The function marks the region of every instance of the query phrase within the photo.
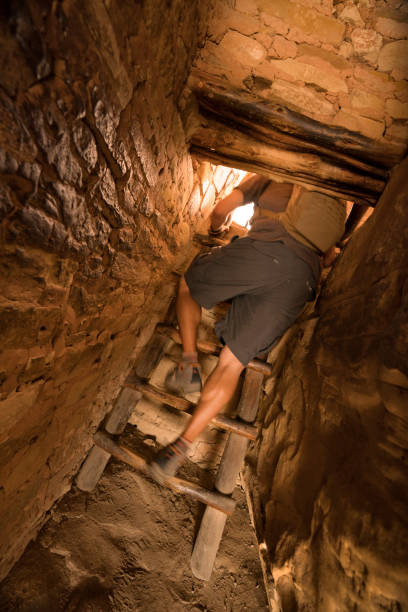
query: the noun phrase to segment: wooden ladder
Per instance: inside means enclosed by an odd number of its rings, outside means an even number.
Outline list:
[[[229,433],[212,491],[197,484],[174,476],[166,482],[166,486],[181,493],[186,494],[207,505],[196,540],[191,560],[192,573],[200,579],[209,580],[227,518],[232,513],[236,505],[232,495],[246,452],[249,441],[256,439],[257,429],[253,424],[256,418],[260,395],[265,375],[270,375],[271,367],[263,361],[255,359],[248,364],[245,371],[243,384],[238,405],[236,418],[221,414],[212,419],[213,425]],[[105,423],[94,435],[94,444],[77,477],[77,486],[84,491],[92,491],[97,484],[111,456],[123,461],[139,471],[149,473],[146,460],[121,443],[120,438],[136,405],[143,397],[154,400],[181,411],[191,412],[195,405],[187,399],[170,394],[150,384],[149,379],[165,353],[170,339],[180,345],[181,339],[178,331],[172,324],[158,324],[151,339],[144,349],[131,373],[126,379],[119,397]],[[217,356],[222,347],[218,342],[198,339],[198,352]]]

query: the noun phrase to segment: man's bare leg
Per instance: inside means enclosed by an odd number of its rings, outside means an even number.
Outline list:
[[[180,281],[176,302],[176,312],[179,325],[183,351],[182,358],[177,367],[170,371],[167,376],[165,382],[167,389],[179,395],[194,394],[200,393],[202,389],[201,374],[200,366],[198,362],[197,345],[197,330],[201,317],[201,307],[191,295],[189,288],[183,275]]]
[[[211,420],[228,402],[232,397],[236,388],[240,375],[244,367],[227,346],[222,349],[217,365],[207,380],[202,390],[200,400],[186,429],[173,443],[163,448],[150,465],[150,474],[159,482],[164,483],[175,474],[185,457],[192,443]],[[197,325],[193,325],[195,319],[188,307],[188,297],[184,302],[185,294],[180,301],[187,312],[186,316],[187,322],[187,328],[185,337],[190,341],[195,337]],[[183,321],[180,319],[180,328],[183,329]],[[188,349],[192,346],[187,344]]]
[[[200,433],[228,402],[234,394],[241,372],[245,368],[226,345],[221,351],[218,363],[204,385],[199,402],[188,425],[181,436],[189,442],[193,442]]]
[[[181,277],[176,303],[176,312],[178,321],[180,328],[180,333],[182,341],[183,351],[185,353],[197,353],[197,348],[196,344],[197,340],[197,328],[201,319],[201,307],[192,297],[184,276]]]

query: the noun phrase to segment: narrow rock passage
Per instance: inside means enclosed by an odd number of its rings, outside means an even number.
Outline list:
[[[228,519],[210,580],[206,583],[194,577],[190,567],[190,558],[205,506],[168,488],[160,486],[144,474],[112,458],[93,492],[83,492],[75,485],[51,511],[51,518],[3,583],[0,590],[0,607],[2,611],[37,612],[94,612],[207,610],[212,612],[268,609],[257,545],[242,488],[237,486],[233,495],[238,504]],[[149,460],[160,446],[176,435],[190,417],[185,413],[145,397],[135,403],[133,413],[120,441],[131,450]],[[202,433],[190,456],[178,473],[180,477],[212,489],[227,434],[212,425]],[[166,374],[180,355],[180,347],[170,339],[166,350],[149,378],[156,388],[163,389]],[[222,313],[215,310],[205,311],[199,333],[201,341],[217,343],[212,327],[215,318]],[[200,354],[205,378],[216,364],[216,356]],[[225,410],[228,414],[233,411],[239,391]]]
[[[51,518],[35,542],[31,543],[22,557],[2,585],[0,593],[0,606],[3,611],[38,612],[88,612],[157,611],[168,610],[172,612],[207,610],[212,612],[268,609],[254,535],[251,527],[243,491],[238,486],[234,495],[238,502],[235,512],[228,520],[211,579],[208,583],[195,579],[190,570],[190,557],[195,535],[203,510],[203,505],[162,487],[123,464],[112,459],[94,492],[85,493],[74,488],[53,509]],[[188,460],[180,472],[181,476],[210,486],[213,476]],[[143,440],[129,425],[123,438],[136,452]]]

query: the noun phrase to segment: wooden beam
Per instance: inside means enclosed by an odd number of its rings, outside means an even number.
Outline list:
[[[77,486],[80,490],[90,492],[94,489],[102,475],[105,468],[111,456],[111,454],[96,446],[93,446],[79,472],[76,481]]]
[[[235,501],[230,497],[219,493],[215,491],[210,491],[199,485],[176,477],[172,477],[166,482],[166,486],[180,493],[189,495],[195,499],[224,513],[227,515],[231,515],[235,507]],[[126,447],[118,443],[102,431],[98,431],[94,436],[94,441],[97,446],[116,458],[126,463],[136,469],[149,474],[148,464],[144,458],[136,454]]]
[[[105,424],[105,428],[108,433],[115,434],[119,434],[123,432],[130,417],[136,405],[142,396],[140,392],[127,388],[123,388]],[[100,448],[94,446],[91,450],[81,468],[77,477],[76,483],[79,489],[90,492],[95,488],[110,458],[110,454]]]
[[[335,158],[340,155],[343,160],[353,164],[363,163],[367,169],[371,168],[375,173],[383,169],[390,169],[401,160],[401,155],[392,145],[381,142],[339,126],[331,126],[308,117],[285,106],[277,99],[266,99],[245,90],[234,89],[222,82],[206,77],[206,83],[198,79],[192,80],[192,88],[202,114],[214,117],[222,117],[224,122],[228,121],[269,134],[275,139],[280,139],[285,145],[294,145],[306,142],[316,150]]]
[[[215,509],[207,507],[204,513],[194,547],[191,559],[191,566],[193,574],[204,581],[210,579],[214,563],[221,539],[226,520],[225,516]],[[219,492],[231,494],[235,487],[238,475],[246,454],[248,441],[231,433],[227,441],[220,464],[215,483],[215,487]],[[248,369],[245,373],[245,377],[237,412],[240,417],[250,422],[256,418],[263,381],[263,373]]]
[[[284,181],[295,182],[306,187],[313,187],[327,194],[352,200],[363,204],[374,205],[385,187],[385,179],[365,174],[351,167],[343,167],[310,151],[306,142],[301,152],[285,149],[280,146],[262,142],[254,136],[249,135],[216,121],[210,120],[196,130],[191,140],[191,152],[217,164],[228,165],[267,176],[280,182]]]
[[[105,424],[105,429],[108,433],[117,435],[123,432],[128,422],[131,415],[142,396],[141,392],[128,389],[129,388],[123,388]]]
[[[277,102],[267,100],[243,90],[234,90],[222,83],[210,80],[206,76],[206,83],[195,79],[192,84],[194,93],[198,103],[199,114],[191,134],[191,151],[210,160],[269,176],[278,180],[291,180],[307,186],[313,186],[322,191],[364,203],[375,204],[385,185],[389,169],[399,161],[401,156],[392,146],[379,142],[337,126],[328,126],[289,109]]]
[[[203,353],[216,355],[221,351],[222,347],[221,343],[217,341],[210,341],[206,340],[198,339],[197,344],[198,351]],[[181,344],[181,338],[179,332],[174,327],[162,324],[158,324],[156,327],[156,331],[161,334],[164,334],[172,339],[176,344]]]
[[[218,491],[230,495],[233,490],[246,453],[247,441],[240,438],[232,433],[227,441],[217,475],[215,482],[215,487]],[[238,415],[246,421],[251,422],[255,420],[258,409],[261,394],[263,379],[263,373],[248,369],[245,373],[245,377],[237,410]]]
[[[163,336],[154,333],[150,340],[143,349],[137,360],[135,370],[138,376],[145,379],[148,379],[152,372],[161,360],[168,342]]]

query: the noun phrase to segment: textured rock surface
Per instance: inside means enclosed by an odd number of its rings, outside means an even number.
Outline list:
[[[208,213],[216,192],[212,184],[213,169],[206,163],[207,182],[200,179],[189,155],[177,105],[193,55],[204,34],[207,7],[181,2],[108,2],[95,1],[50,4],[33,1],[8,3],[1,9],[0,182],[1,250],[0,293],[0,326],[2,333],[0,364],[0,524],[1,576],[17,559],[46,517],[46,511],[67,489],[90,444],[90,436],[116,396],[132,360],[166,310],[176,283],[169,272],[184,266],[188,258],[193,229]],[[217,175],[217,192],[221,192],[230,170]]]
[[[312,610],[318,612],[350,611],[367,612],[406,610],[408,606],[408,522],[406,513],[408,485],[408,333],[407,286],[408,195],[408,159],[395,170],[381,199],[370,219],[353,236],[322,290],[315,312],[309,312],[302,323],[293,329],[281,351],[280,364],[286,354],[285,366],[276,372],[277,381],[266,402],[262,435],[251,457],[251,468],[247,474],[253,499],[259,540],[265,541],[269,551],[270,567],[286,610]]]

